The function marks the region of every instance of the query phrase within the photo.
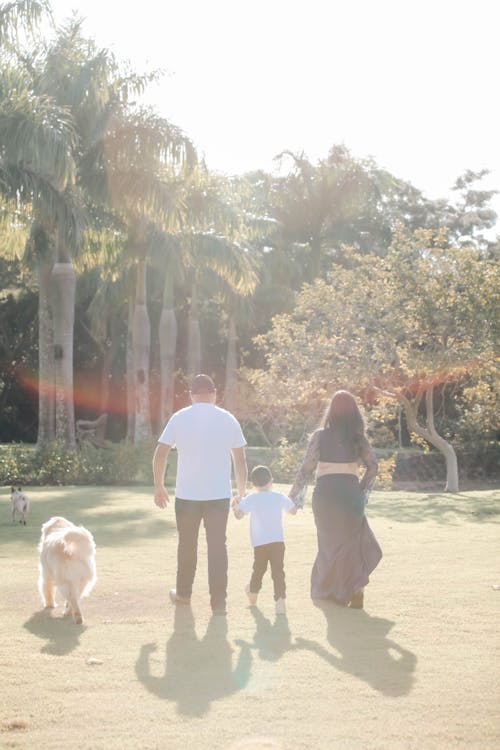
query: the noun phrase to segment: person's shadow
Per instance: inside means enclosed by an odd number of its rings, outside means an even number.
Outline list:
[[[157,644],[149,643],[142,645],[135,667],[137,677],[150,692],[162,699],[176,702],[178,713],[188,716],[203,716],[209,709],[212,702],[223,698],[240,690],[248,681],[251,663],[251,653],[247,646],[241,644],[237,662],[234,670],[232,663],[233,650],[227,639],[227,622],[225,617],[216,615],[211,617],[203,639],[198,639],[195,629],[195,621],[191,607],[178,605],[175,609],[174,622],[174,630],[166,645],[166,653],[165,664],[157,670],[152,668],[155,661],[160,662],[155,656]],[[163,674],[155,675],[156,671]]]
[[[251,606],[250,611],[255,621],[256,627],[253,643],[248,643],[242,639],[235,642],[242,646],[253,650],[257,650],[260,658],[269,661],[275,661],[282,657],[285,652],[293,649],[294,647],[291,642],[291,634],[286,616],[282,615],[277,616],[273,623],[263,614],[257,606]]]
[[[395,622],[386,619],[371,616],[365,611],[339,607],[332,602],[324,602],[316,604],[324,613],[327,624],[327,639],[334,651],[329,650],[319,643],[299,637],[295,639],[296,647],[316,653],[335,668],[353,675],[364,681],[383,694],[394,697],[408,694],[412,689],[417,658],[414,654],[391,639],[387,635]]]
[[[41,648],[41,652],[61,656],[69,653],[75,649],[79,644],[80,637],[85,629],[85,625],[76,625],[71,617],[54,616],[52,609],[45,609],[35,613],[25,622],[23,627],[36,636],[48,642]]]

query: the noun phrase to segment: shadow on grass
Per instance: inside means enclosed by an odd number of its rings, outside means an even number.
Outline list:
[[[224,616],[211,616],[204,638],[198,639],[195,629],[195,621],[191,608],[186,606],[176,606],[175,611],[173,632],[166,645],[165,664],[156,655],[158,648],[156,642],[142,645],[135,667],[137,677],[147,690],[161,699],[177,703],[177,712],[185,716],[200,717],[208,712],[213,701],[220,700],[238,691],[246,685],[250,677],[251,653],[247,644],[241,645],[237,665],[233,670],[232,657],[233,650],[227,639],[227,622]]]
[[[500,492],[456,493],[415,494],[389,493],[377,493],[367,507],[367,515],[374,517],[380,516],[402,522],[420,522],[424,520],[432,520],[442,524],[454,524],[466,520],[478,522],[485,521],[496,523],[500,523]]]
[[[102,545],[107,547],[128,545],[137,540],[145,539],[164,538],[176,533],[175,519],[163,517],[159,518],[152,518],[150,511],[134,511],[112,512],[108,514],[100,514],[92,518],[73,520],[77,524],[82,523],[91,530],[98,547]]]
[[[335,651],[330,651],[321,644],[298,636],[295,640],[296,647],[315,653],[336,669],[354,675],[384,695],[396,697],[408,694],[411,690],[414,682],[414,673],[417,661],[416,655],[402,647],[387,636],[394,623],[389,620],[371,616],[365,611],[339,607],[331,602],[321,602],[316,605],[322,610],[327,622],[327,640]]]
[[[18,549],[36,546],[39,541],[41,525],[53,516],[63,516],[78,525],[82,524],[91,531],[98,546],[121,546],[138,540],[156,538],[167,536],[175,532],[175,519],[172,512],[162,513],[154,506],[152,498],[149,504],[144,506],[144,491],[138,492],[137,507],[120,509],[120,493],[128,494],[126,489],[108,490],[101,488],[72,488],[55,488],[56,498],[46,500],[37,496],[37,491],[33,491],[32,503],[27,526],[18,526],[11,523],[0,523],[0,545],[14,545]]]
[[[43,610],[33,614],[24,624],[24,628],[39,638],[46,641],[45,645],[41,648],[41,653],[45,653],[53,655],[62,656],[67,654],[74,650],[79,644],[80,637],[85,629],[85,625],[76,625],[71,617],[54,617],[52,610]]]
[[[274,622],[267,618],[263,614],[257,606],[251,606],[250,610],[255,622],[256,628],[253,643],[248,643],[242,640],[237,640],[236,644],[242,647],[257,651],[260,659],[268,661],[275,661],[282,657],[284,653],[295,648],[291,642],[291,634],[286,616],[280,615],[276,617]]]

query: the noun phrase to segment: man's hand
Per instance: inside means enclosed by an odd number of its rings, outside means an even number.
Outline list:
[[[233,509],[237,506],[241,499],[241,495],[237,494],[233,496],[231,504],[231,508],[233,508]]]
[[[160,508],[165,508],[169,502],[169,498],[167,490],[163,485],[159,487],[155,487],[154,496],[154,501],[156,505]]]
[[[153,458],[154,495],[154,503],[160,508],[165,508],[169,501],[168,494],[164,484],[165,480],[164,478],[167,464],[167,460],[171,447],[172,446],[158,442]]]

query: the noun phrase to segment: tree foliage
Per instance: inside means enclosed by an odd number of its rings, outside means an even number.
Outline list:
[[[258,339],[266,355],[266,369],[250,374],[262,410],[267,402],[288,416],[288,427],[310,428],[318,418],[325,398],[337,388],[345,387],[360,393],[367,401],[388,397],[404,405],[411,429],[439,448],[443,448],[435,429],[433,402],[434,387],[447,383],[458,383],[473,375],[478,379],[492,365],[499,336],[500,285],[495,264],[477,249],[449,248],[446,236],[423,230],[410,234],[400,229],[384,258],[364,255],[345,249],[341,265],[335,264],[326,278],[304,286],[291,313],[275,317],[270,331]],[[427,407],[424,423],[421,408],[425,400]]]

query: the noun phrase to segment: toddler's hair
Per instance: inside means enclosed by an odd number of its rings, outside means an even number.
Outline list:
[[[250,474],[250,479],[253,485],[258,488],[264,487],[272,481],[272,475],[268,467],[263,465],[260,465],[253,468]]]

